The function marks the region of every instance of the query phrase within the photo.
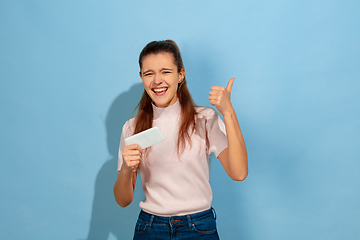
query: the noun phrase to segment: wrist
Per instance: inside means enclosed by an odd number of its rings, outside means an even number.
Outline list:
[[[226,118],[232,119],[235,114],[235,112],[233,108],[230,109],[226,111],[223,111],[223,113],[221,113],[225,121]]]
[[[128,174],[133,172],[134,168],[129,168],[131,167],[125,166],[127,165],[123,163],[121,168],[120,171],[124,174]]]

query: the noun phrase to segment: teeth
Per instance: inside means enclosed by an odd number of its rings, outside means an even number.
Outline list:
[[[168,88],[159,88],[157,89],[153,89],[153,91],[158,93],[166,90]]]

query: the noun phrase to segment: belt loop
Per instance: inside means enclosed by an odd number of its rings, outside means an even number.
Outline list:
[[[149,228],[153,227],[152,226],[153,221],[155,216],[153,215],[151,215],[149,223]]]
[[[215,219],[215,221],[217,217],[215,209],[212,207],[211,208],[211,209],[213,213]]]
[[[188,223],[188,227],[191,228],[191,219],[190,215],[186,215]]]

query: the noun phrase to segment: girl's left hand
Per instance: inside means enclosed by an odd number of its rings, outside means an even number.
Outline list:
[[[230,98],[232,86],[235,78],[231,78],[228,83],[226,88],[219,86],[215,86],[211,87],[211,91],[209,93],[209,101],[211,105],[215,106],[222,115],[232,111],[233,109]]]

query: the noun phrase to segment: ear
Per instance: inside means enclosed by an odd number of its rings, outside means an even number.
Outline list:
[[[139,75],[142,80],[142,75],[140,70]]]
[[[185,76],[185,69],[184,68],[180,70],[179,75],[178,83],[181,83],[183,80]]]

